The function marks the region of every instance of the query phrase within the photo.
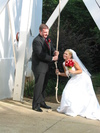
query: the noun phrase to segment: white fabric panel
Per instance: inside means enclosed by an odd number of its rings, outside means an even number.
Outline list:
[[[14,59],[1,59],[0,62],[0,99],[9,98],[13,97],[12,96],[13,87],[14,77]]]
[[[0,0],[0,12],[1,14],[6,5],[9,0]]]
[[[9,2],[9,6],[10,10],[11,19],[13,19],[14,23],[15,30],[13,27],[14,32],[13,33],[15,32],[15,34],[18,32],[20,32],[20,28],[21,16],[23,0],[0,0],[0,99],[9,98],[7,97],[12,97],[13,91],[14,77],[15,79],[14,74],[15,69],[14,65],[10,65],[13,64],[14,64],[13,51],[12,43],[11,32],[9,21],[7,6],[8,1]],[[42,16],[42,0],[33,0],[31,4],[32,4],[33,8],[32,9],[32,14],[33,15],[29,14],[29,17],[32,17],[32,19],[29,25],[29,30],[30,28],[32,32],[32,36],[29,36],[29,38],[26,49],[26,55],[27,60],[31,57],[32,49],[32,41],[37,34],[38,34],[39,30],[39,25],[41,24]],[[24,64],[27,66],[26,71],[26,76],[30,76],[31,74],[31,62],[27,63],[29,64]],[[18,52],[19,44],[15,42],[16,53]],[[15,40],[15,35],[14,38]],[[17,44],[17,48],[16,46]]]
[[[13,50],[11,36],[11,31],[9,23],[9,19],[8,14],[7,5],[6,5],[8,1],[6,0],[0,0],[0,11],[2,11],[0,15],[0,99],[2,99],[12,97],[13,90],[14,78],[14,74],[15,68],[13,54]],[[20,25],[20,20],[22,4],[23,0],[10,0],[9,3],[10,11],[11,11],[14,22],[15,29],[12,29],[17,33],[19,31]],[[15,44],[16,46],[16,43]]]
[[[32,16],[31,27],[32,32],[32,36],[36,37],[38,35],[39,31],[39,27],[42,21],[42,1],[44,0],[34,0],[33,3],[33,9],[32,14],[33,12]]]
[[[100,9],[100,0],[95,0],[97,4],[99,7]]]

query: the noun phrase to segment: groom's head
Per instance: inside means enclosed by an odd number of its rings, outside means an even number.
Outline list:
[[[39,28],[39,32],[40,34],[43,38],[47,38],[47,37],[49,34],[49,29],[47,25],[45,24],[41,24]]]

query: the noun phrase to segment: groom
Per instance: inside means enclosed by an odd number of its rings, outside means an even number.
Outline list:
[[[45,95],[44,97],[45,90],[48,80],[49,64],[49,63],[53,61],[57,61],[58,59],[59,52],[55,50],[55,49],[52,44],[50,38],[48,37],[49,33],[49,29],[47,25],[43,24],[41,24],[39,28],[39,35],[33,40],[32,45],[33,50],[32,55],[32,70],[34,74],[35,78],[35,85],[33,94],[33,98],[32,109],[39,112],[42,112],[42,109],[40,107],[48,109],[51,109],[51,107],[47,106],[45,102]]]

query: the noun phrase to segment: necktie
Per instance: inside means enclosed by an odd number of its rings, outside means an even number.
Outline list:
[[[45,41],[48,47],[49,50],[50,48],[50,47],[46,38]]]

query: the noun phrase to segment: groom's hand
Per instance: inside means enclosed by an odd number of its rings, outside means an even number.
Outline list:
[[[58,60],[58,56],[53,56],[52,61],[57,61]]]
[[[54,54],[55,56],[59,56],[59,51],[55,50]]]

